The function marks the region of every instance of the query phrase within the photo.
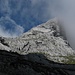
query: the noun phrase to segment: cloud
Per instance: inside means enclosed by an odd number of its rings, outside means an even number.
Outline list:
[[[0,0],[0,14],[2,14],[2,16],[9,15],[10,15],[11,11],[9,5],[9,0]]]
[[[74,48],[75,50],[75,32],[74,34],[75,30],[75,0],[41,0],[43,1],[39,0],[39,1],[34,0],[32,1],[33,5],[34,6],[35,6],[39,4],[39,6],[41,2],[41,6],[43,2],[45,6],[44,8],[47,8],[43,10],[43,15],[44,13],[43,18],[45,18],[45,20],[54,17],[52,18],[57,17],[61,20],[62,20],[63,24],[63,28],[65,28],[65,32],[68,40],[69,42],[73,49]],[[45,14],[46,16],[47,17],[44,16]],[[47,12],[44,12],[45,11]]]
[[[18,0],[20,1],[16,0],[0,0],[1,6],[0,4],[1,9],[0,13],[2,14],[1,17],[3,16],[7,16],[7,15],[14,20],[17,24],[22,25],[25,29],[27,26],[32,27],[38,24],[48,20],[48,15],[44,13],[46,13],[47,6],[47,2],[44,0]]]
[[[1,26],[0,24],[0,36],[9,37],[11,36],[8,32],[4,31],[2,27]]]
[[[59,17],[63,22],[63,27],[65,28],[65,32],[68,40],[73,49],[75,49],[75,32],[74,34],[75,30],[75,0],[55,0],[57,1],[53,0],[55,1],[51,4],[49,3],[48,11],[46,12],[49,12],[51,16],[55,17]]]
[[[21,26],[16,24],[16,22],[7,16],[5,17],[1,17],[0,20],[0,35],[6,37],[4,36],[8,37],[6,36],[10,37],[14,37],[18,36],[23,33],[24,30],[22,26],[21,28]]]
[[[31,7],[32,6],[31,10],[34,10],[30,12],[34,14],[30,14],[34,16],[33,17],[37,19],[37,20],[41,20],[42,22],[48,20],[48,19],[53,17],[57,17],[63,21],[63,27],[65,28],[65,32],[68,40],[70,44],[72,47],[73,48],[75,49],[75,32],[74,34],[75,30],[75,0],[31,0],[32,3]]]

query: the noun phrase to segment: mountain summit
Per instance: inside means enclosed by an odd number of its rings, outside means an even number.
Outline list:
[[[10,38],[0,37],[0,75],[75,75],[75,57],[74,53],[75,55],[75,50],[72,49],[69,44],[66,37],[65,32],[61,24],[58,20],[58,19],[54,18],[56,19],[52,19],[48,21],[47,22],[37,26],[37,27],[32,28],[32,29],[18,37],[14,38]]]
[[[67,57],[73,56],[74,58],[75,51],[73,50],[72,49],[69,44],[67,40],[66,39],[65,31],[63,29],[59,21],[57,20],[59,19],[54,18],[56,19],[52,19],[48,21],[47,22],[37,26],[37,27],[32,28],[32,29],[20,36],[15,38],[5,38],[1,37],[0,39],[1,43],[0,41],[0,47],[1,45],[0,49],[3,50],[14,52],[16,52],[22,55],[25,55],[29,53],[41,53],[45,55],[48,59],[56,62],[64,63],[68,63],[70,62],[67,62],[71,60]],[[73,57],[72,59],[74,59]]]

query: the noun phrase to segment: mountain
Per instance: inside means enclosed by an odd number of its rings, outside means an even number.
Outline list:
[[[18,37],[14,38],[10,38],[0,37],[0,64],[1,68],[0,66],[0,72],[3,73],[1,74],[6,73],[6,75],[13,75],[11,74],[18,75],[48,75],[74,75],[75,73],[75,65],[72,64],[75,64],[75,52],[70,46],[70,45],[67,40],[65,32],[62,26],[61,27],[61,22],[59,22],[59,20],[55,18],[56,19],[52,19],[48,21],[47,22],[37,26],[37,27],[32,28],[32,29]]]
[[[51,61],[61,62],[65,60],[64,56],[73,56],[75,53],[74,49],[73,51],[69,44],[67,40],[66,41],[66,37],[65,33],[63,33],[64,30],[62,28],[60,24],[57,19],[53,19],[49,21],[40,25],[37,25],[39,26],[33,28],[19,37],[15,38],[5,38],[4,40],[6,41],[3,41],[9,45],[10,51],[20,53],[18,54],[22,54],[24,55],[30,53],[35,53],[33,52],[37,53],[36,52],[44,54],[49,58],[47,59],[53,60]]]

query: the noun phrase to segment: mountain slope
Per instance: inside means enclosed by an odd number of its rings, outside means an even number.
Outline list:
[[[7,44],[9,49],[9,51],[16,52],[20,54],[25,55],[29,53],[41,53],[45,55],[48,59],[56,62],[65,63],[70,63],[72,64],[73,63],[74,65],[75,61],[74,63],[75,59],[74,61],[75,57],[74,55],[75,53],[74,49],[73,51],[69,44],[67,40],[66,41],[66,37],[65,32],[61,26],[61,25],[57,19],[56,18],[51,20],[50,20],[45,23],[42,24],[37,26],[38,27],[35,27],[30,30],[19,37],[15,38],[1,38],[4,39],[4,47],[6,43]],[[71,60],[72,60],[72,62],[68,62]],[[6,47],[5,51],[6,50],[8,51]],[[71,57],[73,58],[68,58]]]

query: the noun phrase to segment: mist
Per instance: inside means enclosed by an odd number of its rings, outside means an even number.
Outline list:
[[[52,5],[51,7],[49,3],[49,7],[48,10],[50,14],[50,15],[54,17],[58,17],[60,20],[61,18],[61,20],[63,23],[63,27],[65,31],[67,39],[69,42],[69,43],[74,50],[75,48],[75,0],[61,0],[63,1],[57,0],[57,2],[54,0],[56,2],[52,4]]]
[[[75,0],[42,0],[42,1],[40,0],[36,1],[38,0],[33,0],[33,2],[32,0],[33,4],[39,3],[43,3],[41,2],[44,1],[47,5],[46,8],[46,13],[43,13],[48,15],[47,19],[48,18],[52,18],[56,17],[60,19],[58,20],[62,20],[60,21],[63,22],[63,25],[62,25],[65,31],[67,39],[72,48],[75,49]]]

